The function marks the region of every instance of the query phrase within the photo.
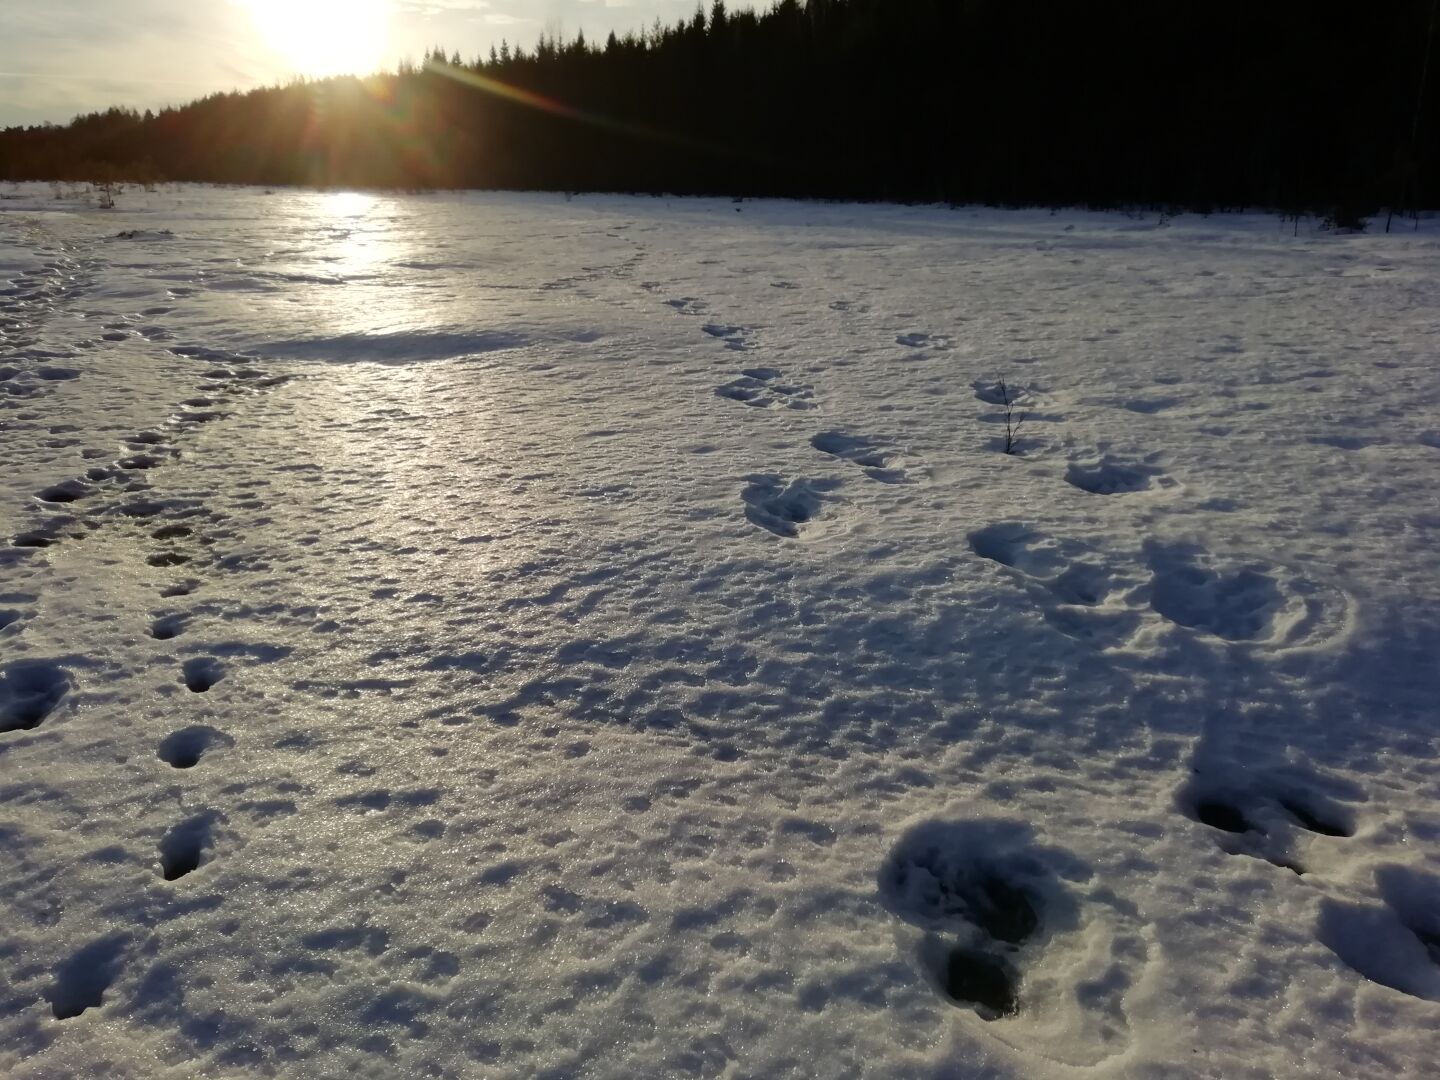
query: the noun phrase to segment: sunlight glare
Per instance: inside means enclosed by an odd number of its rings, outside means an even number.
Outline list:
[[[331,217],[363,217],[377,201],[373,195],[363,192],[344,191],[340,192],[327,193],[324,197],[322,205],[324,215]]]
[[[318,77],[345,74],[367,75],[377,71],[384,63],[389,34],[390,0],[240,0],[265,44],[288,63],[297,74]]]

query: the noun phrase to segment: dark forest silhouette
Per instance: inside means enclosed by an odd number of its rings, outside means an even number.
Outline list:
[[[727,12],[722,2],[680,23],[597,43],[544,38],[530,50],[505,47],[471,63],[437,50],[421,64],[367,79],[343,77],[211,97],[155,114],[113,109],[59,125],[0,132],[0,179],[153,180],[410,188],[453,187],[694,193],[1015,204],[1133,205],[1196,208],[1268,207],[1351,216],[1381,207],[1432,208],[1440,201],[1437,72],[1422,83],[1436,0],[1376,0],[1367,4],[1317,4],[1310,0],[1178,0],[1168,3],[1024,0],[783,0],[765,13]]]

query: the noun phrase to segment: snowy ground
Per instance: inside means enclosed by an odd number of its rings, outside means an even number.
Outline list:
[[[1423,1077],[1440,1057],[1440,303],[1440,235],[1291,235],[1272,217],[1153,217],[508,195],[397,197],[188,189],[125,193],[110,213],[26,187],[0,190],[0,942],[0,1072],[9,1077]],[[997,376],[1021,394],[1020,455],[1001,454]]]

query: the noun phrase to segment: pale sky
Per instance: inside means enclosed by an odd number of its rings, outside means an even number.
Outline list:
[[[294,74],[321,75],[361,68],[393,67],[403,56],[418,60],[435,43],[468,59],[506,38],[530,48],[543,30],[572,38],[579,29],[593,38],[648,26],[658,17],[669,24],[694,12],[697,0],[0,0],[0,127],[49,121],[63,124],[79,113],[97,111],[113,104],[145,109],[180,103],[219,90],[242,89],[284,81]],[[754,0],[726,0],[730,10],[758,6]]]

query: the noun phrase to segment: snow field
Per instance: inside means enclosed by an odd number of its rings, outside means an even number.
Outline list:
[[[365,196],[184,190],[126,194],[113,214],[54,204],[35,187],[0,205],[0,327],[0,827],[6,836],[0,1067],[14,1077],[67,1076],[1426,1076],[1437,1049],[1436,522],[1435,240],[1431,235],[1290,237],[1263,216],[1145,220],[1103,215],[531,196]],[[1001,379],[1025,415],[1016,456],[1000,453]]]

